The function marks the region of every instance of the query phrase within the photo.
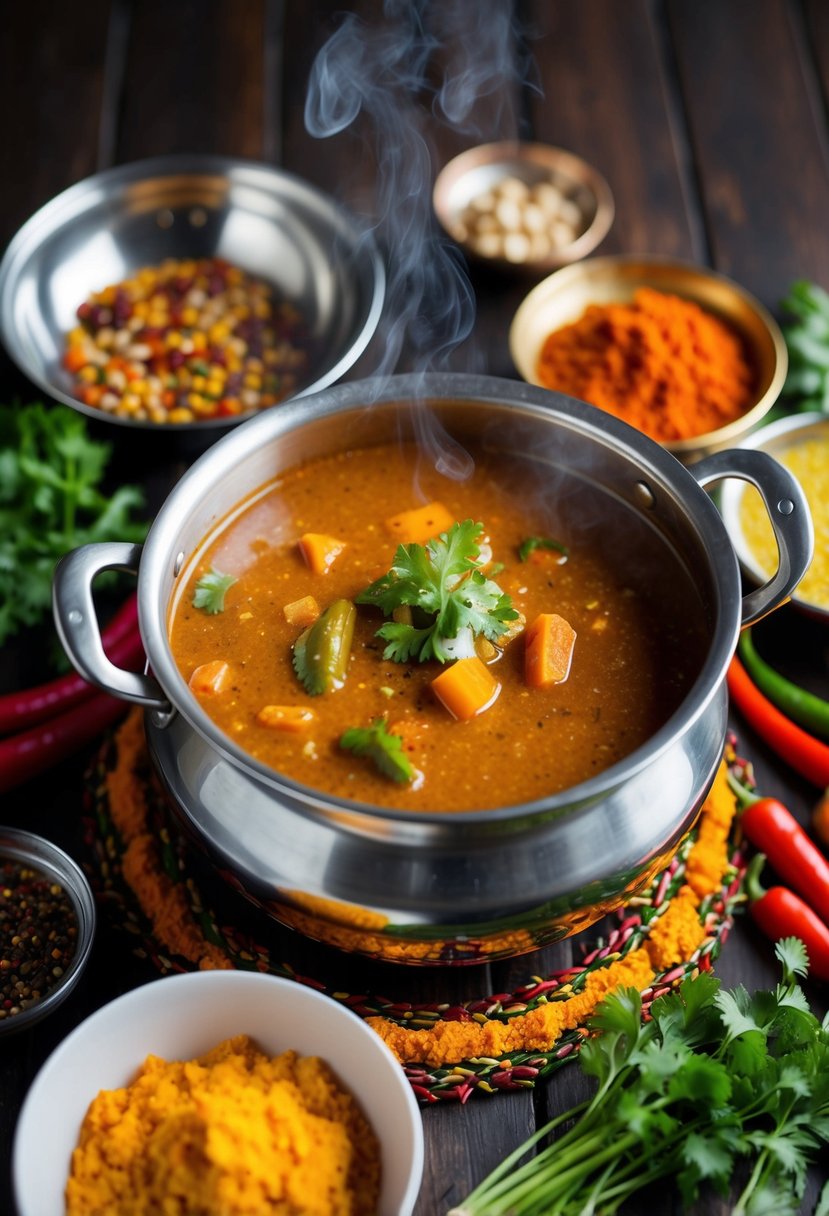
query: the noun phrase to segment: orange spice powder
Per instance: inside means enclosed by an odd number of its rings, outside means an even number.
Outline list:
[[[544,386],[574,396],[615,415],[658,441],[675,441],[708,433],[740,417],[752,405],[755,377],[739,336],[721,321],[692,302],[648,288],[640,288],[630,304],[591,305],[579,320],[550,333],[543,345],[536,373]]]

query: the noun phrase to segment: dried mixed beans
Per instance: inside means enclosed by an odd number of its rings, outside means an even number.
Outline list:
[[[270,285],[219,258],[167,260],[159,266],[141,268],[133,276],[90,296],[77,310],[79,324],[69,332],[63,363],[73,377],[75,394],[85,403],[115,416],[156,423],[188,423],[204,419],[236,416],[271,406],[295,392],[309,362],[303,317],[290,302],[276,298]]]

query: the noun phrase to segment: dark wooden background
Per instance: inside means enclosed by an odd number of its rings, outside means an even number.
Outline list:
[[[427,121],[435,168],[466,145],[514,135],[558,144],[586,157],[605,174],[616,197],[616,220],[600,251],[662,254],[705,263],[737,279],[774,311],[792,280],[807,276],[829,286],[829,197],[827,103],[829,96],[829,3],[814,0],[521,0],[508,52],[516,77],[475,107],[476,131],[457,132]],[[87,0],[81,7],[48,0],[6,0],[0,46],[0,246],[35,209],[64,187],[109,165],[159,154],[198,151],[254,158],[289,168],[366,215],[377,210],[377,158],[350,132],[319,143],[304,130],[303,107],[310,64],[346,12],[359,14],[373,30],[385,20],[380,2],[344,5],[314,0]],[[578,1100],[583,1091],[574,1067],[535,1091],[430,1108],[424,1114],[428,1159],[417,1216],[439,1216],[549,1114]],[[83,988],[43,1026],[0,1044],[0,1212],[12,1212],[8,1161],[16,1114],[32,1077],[52,1047],[90,1010],[152,975],[104,925]],[[533,972],[542,974],[579,957],[577,939],[512,963],[467,970],[401,971],[306,951],[302,942],[285,947],[341,975],[350,988],[380,985],[389,996],[449,1000],[509,989]],[[83,756],[3,797],[0,820],[45,834],[79,857]],[[479,306],[474,334],[452,355],[451,366],[513,376],[507,345],[508,324],[529,283],[475,270],[471,275]],[[766,653],[817,690],[829,694],[828,634],[786,608],[762,626]],[[767,985],[777,979],[770,946],[747,923],[737,924],[716,968],[726,984]],[[784,798],[804,822],[815,795],[735,719],[744,750],[754,759],[762,790]],[[136,458],[121,444],[114,454],[114,473],[144,482],[156,506],[183,467],[159,449]],[[436,62],[477,58],[488,31],[473,27],[482,5],[462,0],[463,37],[436,52]],[[9,688],[38,672],[30,639],[0,650],[0,683]],[[4,398],[32,399],[33,393],[7,359],[0,363]],[[664,1192],[648,1203],[656,1214],[678,1211],[677,1198]],[[351,375],[369,374],[382,354],[376,342]],[[803,1209],[810,1212],[825,1169],[813,1172]],[[729,1205],[713,1200],[698,1212],[726,1212]],[[811,987],[816,1004],[825,1006],[825,990]]]

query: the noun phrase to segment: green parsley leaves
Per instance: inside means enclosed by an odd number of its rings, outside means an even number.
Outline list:
[[[521,1216],[541,1212],[553,1216],[582,1212],[614,1213],[643,1187],[666,1178],[677,1186],[685,1206],[693,1204],[704,1187],[728,1196],[738,1166],[745,1162],[743,1190],[730,1210],[742,1214],[795,1212],[805,1187],[807,1169],[829,1143],[829,1018],[819,1022],[794,976],[804,973],[807,960],[802,942],[790,937],[775,946],[784,976],[774,991],[722,990],[718,980],[704,972],[652,1004],[650,1021],[642,1021],[641,996],[633,988],[612,992],[597,1009],[579,1055],[580,1068],[598,1084],[593,1099],[557,1117],[498,1166],[453,1214],[479,1216],[496,1211]],[[577,1122],[526,1161],[527,1150],[546,1134],[577,1116]]]
[[[208,614],[216,614],[223,611],[226,593],[237,580],[234,576],[225,574],[213,568],[200,577],[196,584],[192,602],[194,606]]]
[[[22,628],[37,624],[50,611],[53,570],[59,558],[75,547],[98,541],[143,541],[148,526],[131,518],[133,509],[143,504],[143,495],[138,487],[123,484],[109,497],[100,488],[110,456],[110,446],[90,439],[84,417],[67,407],[35,404],[20,406],[0,406],[0,645]]]
[[[366,728],[350,728],[341,736],[340,746],[358,756],[365,756],[373,761],[380,773],[401,784],[412,781],[415,775],[415,771],[405,754],[401,737],[388,731],[385,717],[374,720],[371,726]]]
[[[443,663],[454,656],[445,646],[466,630],[494,641],[508,630],[507,622],[518,618],[509,596],[478,567],[479,548],[477,542],[483,531],[483,524],[468,520],[456,524],[423,546],[418,544],[400,545],[396,551],[391,569],[357,597],[356,603],[376,606],[389,618],[399,608],[410,607],[414,621],[388,621],[378,631],[378,636],[387,642],[383,657],[396,662],[436,659]]]

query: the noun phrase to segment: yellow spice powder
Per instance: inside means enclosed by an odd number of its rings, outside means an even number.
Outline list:
[[[805,440],[792,446],[776,457],[798,480],[807,498],[815,529],[815,544],[814,557],[796,592],[797,597],[824,608],[829,608],[829,440],[825,437]],[[765,573],[770,574],[777,568],[778,560],[777,544],[759,492],[749,485],[743,493],[739,509],[740,522],[746,541],[758,564]]]
[[[288,1051],[273,1059],[263,1054],[246,1035],[225,1041],[198,1060],[171,1063],[150,1055],[129,1087],[99,1093],[90,1106],[82,1126],[66,1190],[67,1216],[209,1216],[370,1216],[377,1211],[380,1174],[379,1146],[375,1135],[353,1096],[345,1090],[325,1061]]]

